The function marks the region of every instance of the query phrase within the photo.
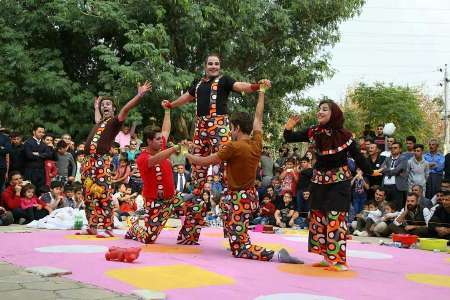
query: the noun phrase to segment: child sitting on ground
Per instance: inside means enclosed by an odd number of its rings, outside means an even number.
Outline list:
[[[390,202],[389,202],[384,205],[384,213],[380,220],[375,226],[373,230],[374,234],[377,236],[385,237],[389,235],[390,233],[389,229],[388,228],[389,224],[393,223],[393,221],[397,218],[400,213],[399,211],[396,211],[396,207],[394,203]]]
[[[26,217],[26,222],[28,223],[34,220],[38,220],[48,215],[51,210],[49,210],[47,204],[43,201],[37,198],[35,194],[35,186],[31,183],[23,186],[21,190],[21,194],[20,203],[21,209],[24,210]]]
[[[358,221],[357,230],[355,230],[354,235],[366,237],[370,235],[371,237],[373,234],[373,230],[376,224],[380,221],[382,216],[382,212],[378,209],[378,207],[376,203],[372,201],[368,204],[368,208],[367,215],[366,219],[361,219]]]
[[[256,225],[256,224],[269,225],[273,225],[275,224],[274,215],[276,208],[274,204],[272,202],[270,195],[267,194],[263,196],[263,198],[262,205],[256,218],[254,218],[252,223]]]

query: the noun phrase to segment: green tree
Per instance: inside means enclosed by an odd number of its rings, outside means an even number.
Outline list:
[[[419,88],[396,86],[392,84],[375,83],[374,85],[368,85],[364,83],[360,83],[354,90],[350,91],[347,97],[351,104],[356,104],[361,112],[359,115],[361,123],[371,124],[373,129],[378,124],[392,122],[397,128],[394,136],[401,141],[404,141],[405,137],[409,135],[414,135],[419,142],[426,142],[430,137],[432,132],[432,128],[430,123],[421,107],[422,99],[423,95]]]
[[[297,1],[236,0],[212,1],[166,0],[61,0],[47,1],[29,0],[25,1],[3,0],[0,17],[0,118],[6,126],[24,131],[29,130],[32,123],[39,122],[55,133],[69,131],[79,138],[84,138],[92,124],[93,97],[98,94],[114,96],[120,106],[134,94],[136,84],[148,79],[153,82],[154,92],[147,96],[132,117],[136,120],[142,119],[145,125],[151,116],[160,121],[163,115],[159,104],[163,98],[174,98],[189,86],[193,79],[201,76],[203,61],[208,52],[218,52],[223,58],[223,71],[239,80],[254,81],[263,78],[271,78],[274,87],[268,95],[266,114],[271,123],[266,126],[267,133],[279,139],[279,128],[290,112],[291,103],[286,95],[298,92],[333,74],[329,64],[329,53],[323,49],[339,41],[338,24],[359,13],[364,0],[327,1]],[[230,108],[252,111],[255,105],[255,96],[234,95]],[[195,109],[190,105],[174,111],[174,119],[187,121],[181,123],[192,124]],[[186,135],[186,128],[179,128],[176,122],[175,127],[177,135]]]

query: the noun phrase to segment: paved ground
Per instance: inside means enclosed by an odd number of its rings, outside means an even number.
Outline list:
[[[43,277],[26,272],[24,268],[18,267],[5,262],[0,258],[0,299],[5,300],[18,300],[31,299],[35,300],[68,299],[93,299],[116,300],[139,299],[128,295],[123,295],[97,287],[61,277]],[[18,225],[13,225],[9,226],[0,226],[0,232],[12,232],[35,231],[40,229],[31,229]]]

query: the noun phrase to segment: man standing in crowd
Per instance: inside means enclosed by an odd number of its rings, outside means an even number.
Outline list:
[[[191,178],[189,172],[186,171],[185,166],[184,164],[180,164],[176,166],[178,172],[174,173],[174,179],[176,190],[177,192],[181,192],[182,193],[186,184],[186,182],[190,182],[191,180]]]
[[[86,209],[86,217],[88,221],[88,230],[82,234],[98,235],[96,237],[102,237],[113,236],[112,232],[113,218],[113,210],[111,198],[111,156],[109,155],[114,139],[127,117],[130,110],[137,106],[147,92],[151,90],[151,84],[147,81],[142,85],[138,85],[138,94],[126,104],[121,110],[117,116],[114,115],[116,109],[112,100],[106,97],[99,100],[99,107],[101,115],[101,121],[94,126],[89,135],[86,141],[86,146],[87,158],[83,167],[82,179],[84,180],[85,199]]]
[[[379,149],[381,151],[379,152],[385,151],[385,137],[383,133],[384,125],[385,124],[379,124],[376,129],[376,135],[374,139],[374,141]]]
[[[266,188],[270,185],[272,177],[273,177],[274,162],[270,155],[269,148],[267,147],[263,147],[263,149],[260,161],[261,161],[262,177],[262,185],[265,189]]]
[[[11,132],[11,143],[12,147],[10,155],[10,166],[9,170],[10,172],[15,171],[17,171],[23,174],[23,165],[24,161],[23,150],[24,148],[21,134],[17,132],[13,132],[12,134]]]
[[[9,137],[5,134],[4,133],[0,133],[0,192],[3,191],[4,186],[8,177],[9,163],[10,154],[12,149]]]
[[[418,143],[414,148],[414,156],[408,160],[407,166],[408,180],[408,186],[410,191],[413,185],[420,185],[422,188],[422,190],[425,190],[427,180],[429,176],[429,163],[423,159],[423,154],[424,146]]]
[[[396,140],[394,137],[388,137],[386,141],[387,141],[387,149],[384,149],[382,153],[379,155],[386,157],[390,157],[391,155],[391,148],[394,142],[395,144]]]
[[[380,172],[384,175],[383,179],[383,183],[385,190],[387,194],[388,201],[391,201],[395,203],[396,207],[404,207],[405,197],[408,190],[407,160],[401,158],[401,150],[402,146],[400,142],[394,142],[391,147],[392,152],[390,156],[386,158],[382,166]]]
[[[406,139],[406,145],[407,151],[403,153],[402,152],[402,157],[406,159],[407,160],[411,159],[413,156],[414,158],[415,152],[416,138],[413,136],[407,136]]]
[[[436,138],[429,141],[429,152],[425,153],[424,158],[429,164],[430,172],[429,176],[427,180],[426,189],[426,197],[430,199],[434,196],[439,189],[440,189],[442,180],[444,167],[445,159],[442,153],[438,152],[439,144]]]
[[[45,171],[45,160],[53,158],[53,151],[46,145],[42,139],[45,134],[45,128],[41,125],[35,125],[33,128],[33,136],[27,140],[24,144],[24,172],[25,178],[31,182],[36,188],[36,194],[41,195],[42,189],[46,185],[45,178],[46,180]]]
[[[367,159],[369,164],[372,171],[380,169],[385,159],[385,157],[380,155],[380,151],[376,143],[375,142],[371,142],[368,148],[368,157]],[[367,176],[369,183],[369,189],[367,193],[368,200],[370,201],[374,199],[375,188],[381,186],[382,184],[382,176],[374,176],[374,174],[364,174]]]

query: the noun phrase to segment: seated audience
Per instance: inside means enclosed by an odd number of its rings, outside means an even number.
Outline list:
[[[287,191],[286,190],[283,196],[283,202],[279,204],[279,205],[276,210],[274,215],[276,223],[276,225],[282,228],[289,227],[294,227],[295,223],[295,219],[296,220],[298,216],[298,212],[295,211],[295,205],[292,200],[292,196],[291,192]]]
[[[420,236],[421,237],[428,237],[429,233],[424,217],[423,212],[423,208],[419,206],[418,200],[418,196],[414,193],[408,193],[406,203],[406,207],[401,210],[399,215],[394,222],[389,225],[389,229],[394,233],[406,233]]]

